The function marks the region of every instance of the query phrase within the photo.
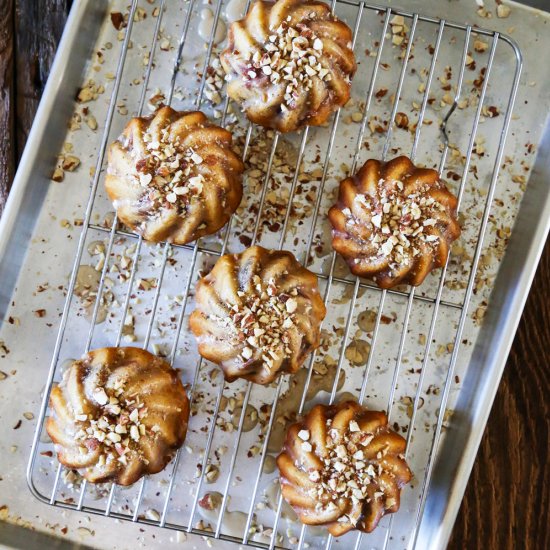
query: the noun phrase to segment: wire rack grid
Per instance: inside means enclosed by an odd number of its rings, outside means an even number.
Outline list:
[[[435,279],[433,294],[407,290],[381,290],[366,281],[338,274],[336,253],[331,253],[325,270],[311,258],[320,214],[324,211],[325,185],[331,178],[333,156],[342,123],[342,112],[337,111],[325,133],[323,160],[318,163],[322,170],[313,204],[311,228],[297,257],[317,274],[323,286],[326,303],[336,287],[350,296],[341,319],[334,378],[327,390],[325,401],[331,403],[339,396],[341,374],[349,368],[346,350],[356,324],[356,308],[368,299],[376,304],[367,360],[354,391],[360,403],[368,403],[369,387],[385,322],[384,309],[390,299],[399,301],[405,307],[390,375],[385,409],[391,420],[396,414],[396,400],[415,307],[425,306],[430,312],[406,434],[408,457],[423,399],[424,378],[428,375],[431,352],[443,308],[454,315],[452,352],[443,375],[443,388],[434,408],[442,412],[446,409],[481,254],[521,69],[521,53],[510,39],[495,32],[351,0],[332,1],[331,9],[344,8],[353,34],[353,47],[357,50],[357,39],[366,18],[380,18],[379,34],[369,71],[360,69],[356,79],[367,81],[349,169],[353,173],[360,160],[379,73],[384,69],[383,54],[391,45],[390,24],[394,16],[402,16],[409,24],[390,113],[384,136],[382,158],[388,158],[410,63],[414,57],[415,34],[421,23],[435,28],[435,44],[430,50],[429,66],[409,156],[416,159],[444,35],[449,29],[462,33],[455,93],[441,121],[441,151],[438,171],[443,174],[450,149],[447,126],[461,99],[473,34],[491,39],[479,95],[469,128],[458,192],[459,208],[463,206],[478,129],[499,43],[510,47],[516,68],[504,101],[504,111],[485,200],[463,294],[443,299],[448,263]],[[120,324],[111,345],[120,346],[135,284],[145,253],[143,239],[120,228],[116,216],[108,228],[92,221],[117,101],[124,83],[124,70],[139,0],[133,0],[121,49],[82,230],[70,279],[28,469],[29,487],[38,498],[53,505],[208,536],[264,548],[312,546],[330,548],[336,541],[303,524],[296,537],[281,532],[281,521],[286,513],[281,495],[274,495],[271,511],[258,530],[258,499],[269,457],[269,441],[275,428],[277,408],[289,387],[288,377],[283,377],[264,395],[271,407],[262,432],[245,513],[227,510],[247,431],[245,427],[254,384],[248,383],[243,386],[242,397],[220,482],[220,501],[208,517],[210,527],[203,522],[203,488],[217,438],[228,384],[218,384],[208,411],[209,423],[197,474],[185,478],[180,469],[186,461],[185,450],[181,448],[165,474],[158,513],[144,514],[142,504],[150,481],[144,477],[128,497],[115,485],[88,503],[91,492],[85,480],[75,487],[76,498],[61,494],[63,468],[58,464],[47,492],[38,486],[40,450],[45,443],[43,425],[47,415],[49,392],[62,367],[61,352],[64,341],[71,336],[69,320],[90,231],[106,236],[106,250],[83,352],[91,350],[109,274],[109,261],[120,240],[135,240],[127,288],[121,300]],[[147,313],[142,348],[150,347],[166,273],[170,270],[170,261],[175,253],[186,254],[182,297],[168,360],[174,364],[202,258],[214,260],[230,248],[235,216],[221,232],[219,245],[200,241],[180,247],[164,243],[158,251],[157,284]],[[400,517],[393,515],[380,525],[376,546],[415,545],[446,416],[438,413],[429,433],[421,471],[415,471],[419,484],[408,511],[413,520],[397,531],[406,533],[397,541],[393,535]],[[311,146],[311,128],[306,128],[298,138],[296,165],[289,186],[289,197],[279,232],[274,239],[274,247],[283,248],[287,240],[300,169]],[[196,1],[182,2],[183,23],[166,101],[172,103],[185,49],[197,15]],[[258,212],[251,233],[250,244],[258,242],[262,234],[262,216],[281,136],[274,133],[258,202]],[[152,28],[151,49],[138,102],[137,115],[143,114],[164,17],[170,3],[162,0],[157,20]],[[198,91],[192,106],[199,110],[203,103],[208,69],[215,47],[215,38],[224,2],[218,0],[199,78]],[[302,414],[311,400],[308,395],[318,354],[316,350],[309,359],[295,414]],[[174,514],[177,486],[181,481],[192,488],[186,496],[186,514]],[[199,358],[188,389],[192,404],[201,383],[205,362]],[[373,546],[371,538],[353,534],[346,536],[345,548]],[[244,132],[243,160],[248,159],[254,127],[248,123]],[[230,528],[230,515],[241,514],[239,535]],[[224,126],[229,110],[229,99],[224,99],[220,124]]]

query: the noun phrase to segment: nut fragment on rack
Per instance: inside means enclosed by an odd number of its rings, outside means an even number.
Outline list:
[[[219,105],[222,101],[222,92],[224,84],[224,78],[225,74],[221,65],[219,58],[214,58],[207,69],[207,75],[205,81],[205,89],[204,94],[207,100],[208,100],[214,105]]]
[[[507,5],[500,3],[499,3],[496,8],[497,16],[500,18],[508,18],[511,12],[511,8]]]
[[[96,84],[94,80],[88,80],[84,85],[79,91],[77,95],[77,101],[80,103],[85,103],[96,100],[100,94],[103,94],[105,90],[104,86]]]
[[[392,32],[392,43],[397,46],[400,46],[405,43],[405,39],[409,30],[409,29],[405,22],[405,18],[400,15],[396,15],[390,20],[390,24]]]
[[[78,112],[74,112],[72,115],[68,125],[69,130],[71,131],[75,131],[81,128],[82,116]]]
[[[61,167],[64,171],[71,172],[75,171],[79,167],[80,163],[80,159],[73,155],[66,155],[61,158]]]
[[[485,8],[484,6],[480,6],[476,12],[480,17],[485,18],[490,18],[492,17],[492,13]]]
[[[474,40],[474,48],[476,52],[481,53],[485,52],[488,48],[489,44],[479,39],[475,39],[477,40]]]
[[[196,288],[196,300],[197,308],[190,317],[190,327],[198,341],[200,355],[220,365],[227,381],[243,378],[261,384],[268,384],[284,372],[294,373],[303,363],[308,354],[320,344],[320,324],[326,313],[325,306],[319,294],[316,276],[300,265],[290,252],[271,251],[255,245],[240,254],[222,256],[208,275],[200,280]]]
[[[62,382],[53,387],[50,397],[51,416],[46,421],[47,432],[54,443],[59,461],[68,468],[76,470],[87,480],[94,483],[113,482],[122,485],[130,485],[144,475],[156,473],[162,470],[185,440],[189,411],[188,398],[175,370],[162,360],[139,348],[104,348],[89,352],[80,360],[76,361],[65,371]]]
[[[91,114],[90,114],[85,118],[86,123],[91,130],[94,131],[97,129],[98,125],[96,118]]]
[[[53,175],[52,173],[51,179],[56,182],[62,182],[64,179],[65,173],[64,175],[64,170],[59,166],[57,166],[54,170]]]
[[[124,15],[120,12],[112,12],[110,13],[111,23],[112,23],[114,28],[118,31],[120,30],[127,25],[127,21],[126,22],[125,19]]]
[[[205,472],[205,476],[207,483],[216,483],[214,482],[218,479],[220,472],[219,467],[216,465],[212,464],[208,464],[206,467]]]
[[[408,129],[409,120],[408,116],[405,113],[401,112],[397,112],[395,116],[395,123],[398,128],[403,129]]]
[[[402,437],[389,429],[387,416],[382,412],[370,411],[351,401],[332,406],[317,405],[299,422],[289,427],[281,454],[277,457],[282,495],[305,524],[325,526],[333,536],[340,536],[354,529],[366,532],[374,530],[382,517],[399,509],[401,488],[413,478],[403,456],[406,443]],[[299,435],[308,432],[308,441],[304,441]]]
[[[135,118],[130,121],[120,138],[110,146],[108,167],[105,186],[121,221],[148,240],[155,242],[166,241],[178,244],[184,244],[215,232],[225,225],[241,201],[242,195],[241,175],[245,166],[232,149],[232,137],[230,132],[211,123],[202,112],[179,112],[167,107],[162,107],[152,116]]]
[[[146,10],[142,7],[138,6],[135,11],[134,17],[134,21],[136,22],[140,22],[147,18],[147,14]]]
[[[337,107],[345,105],[350,96],[351,80],[356,70],[356,63],[351,46],[352,30],[334,16],[327,4],[312,0],[279,0],[273,3],[257,0],[252,5],[246,17],[231,24],[227,47],[221,55],[221,63],[227,75],[229,96],[240,104],[250,120],[258,124],[284,132],[294,131],[306,125],[322,125]]]
[[[500,112],[498,108],[495,106],[491,106],[483,105],[482,110],[482,115],[485,117],[489,118],[493,118],[499,116]]]

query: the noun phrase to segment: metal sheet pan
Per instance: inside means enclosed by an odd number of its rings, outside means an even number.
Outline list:
[[[73,219],[81,215],[87,177],[83,170],[69,175],[63,184],[47,184],[53,160],[65,138],[63,130],[72,110],[75,92],[81,84],[89,55],[89,45],[108,30],[109,22],[103,17],[111,7],[101,3],[83,2],[75,6],[43,101],[0,230],[0,267],[2,278],[1,311],[6,313],[0,339],[12,350],[5,362],[21,364],[20,370],[28,374],[32,368],[42,371],[35,383],[25,386],[23,403],[37,402],[37,393],[42,383],[55,331],[31,313],[47,300],[48,320],[56,324],[55,311],[62,306],[62,292],[37,293],[37,287],[47,281],[51,287],[64,284],[76,243],[72,234],[58,228],[59,219]],[[439,459],[433,473],[433,482],[426,505],[426,511],[419,533],[419,547],[443,547],[451,528],[494,394],[548,227],[548,162],[543,154],[544,135],[537,110],[522,108],[510,150],[522,148],[526,139],[542,144],[504,260],[494,266],[498,271],[483,329],[474,331],[475,343],[471,353],[464,353],[460,389],[454,392],[453,414],[438,454]],[[90,154],[100,146],[96,134],[79,135],[79,152],[89,147]],[[514,186],[505,172],[497,189],[497,200]],[[420,9],[415,1],[405,8],[431,14],[425,4]],[[125,117],[115,115],[113,135],[117,133]],[[541,90],[538,109],[548,104],[548,96]],[[514,202],[507,223],[515,218],[519,200]],[[13,499],[21,514],[25,496]],[[12,407],[9,400],[1,409],[3,419]],[[529,33],[536,32],[538,21],[530,21]],[[8,463],[7,471],[18,479],[16,469]],[[539,75],[535,90],[548,75]],[[15,374],[7,383],[17,385]],[[465,448],[462,454],[454,452],[458,446]],[[104,522],[94,518],[94,526]],[[9,323],[9,317],[20,322]],[[30,405],[25,410],[38,410]],[[527,89],[532,81],[527,77]],[[529,170],[534,159],[529,158]]]

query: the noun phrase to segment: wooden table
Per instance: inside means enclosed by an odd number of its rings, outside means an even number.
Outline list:
[[[453,549],[550,549],[550,484],[548,464],[549,458],[549,423],[550,309],[550,240],[546,247],[514,343],[455,527],[449,547]],[[70,5],[70,0],[0,0],[0,214],[8,193],[48,74]]]

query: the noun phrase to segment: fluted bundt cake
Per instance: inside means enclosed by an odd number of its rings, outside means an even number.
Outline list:
[[[222,256],[209,274],[199,281],[196,288],[196,309],[191,315],[190,326],[198,341],[199,353],[205,358],[221,366],[227,381],[243,378],[261,384],[268,384],[283,372],[294,373],[302,365],[307,355],[320,344],[320,325],[327,311],[318,290],[317,277],[298,263],[290,252],[268,250],[255,245],[241,253]]]
[[[385,163],[369,159],[357,173],[341,182],[337,202],[329,211],[329,219],[332,225],[333,247],[344,258],[353,274],[372,279],[382,288],[390,288],[402,283],[419,286],[431,270],[445,265],[451,243],[459,237],[461,231],[457,219],[457,199],[448,189],[435,170],[417,167],[404,155]]]
[[[59,461],[67,467],[76,470],[89,481],[96,483],[112,481],[120,485],[130,485],[144,475],[156,473],[162,470],[185,440],[189,413],[188,398],[175,370],[164,361],[141,349],[128,347],[124,348],[104,348],[91,351],[80,360],[75,361],[65,373],[61,383],[53,387],[50,398],[51,415],[46,421],[46,429],[55,446]]]
[[[326,526],[331,535],[340,536],[353,529],[371,533],[385,514],[396,512],[400,507],[400,489],[411,480],[412,475],[403,456],[407,444],[403,438],[388,428],[386,415],[382,412],[367,410],[355,402],[349,401],[334,406],[316,405],[301,421],[291,426],[288,430],[282,452],[277,458],[282,494],[304,524]]]
[[[233,212],[237,209],[242,197],[242,187],[241,176],[245,166],[232,149],[232,136],[230,132],[211,123],[202,112],[178,112],[169,107],[162,107],[152,116],[134,118],[129,122],[121,136],[109,147],[107,175],[105,182],[106,189],[121,221],[145,239],[154,242],[166,241],[177,244],[185,244],[205,235],[213,234],[226,224]]]
[[[351,80],[356,70],[356,64],[351,44],[352,33],[349,27],[333,15],[327,4],[313,0],[279,0],[275,2],[258,0],[254,2],[245,18],[232,24],[229,31],[227,47],[221,55],[221,62],[228,79],[227,94],[241,105],[248,118],[255,123],[284,132],[294,131],[306,125],[322,125],[336,108],[345,104],[350,96]]]

